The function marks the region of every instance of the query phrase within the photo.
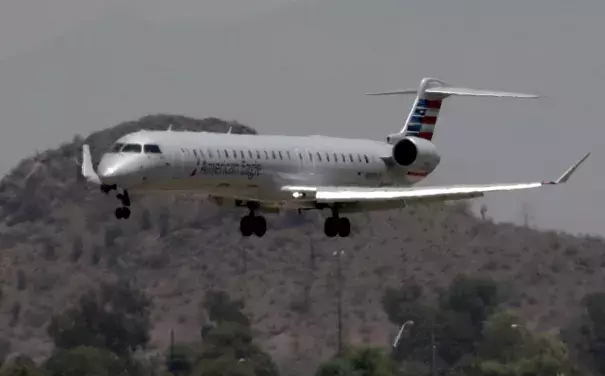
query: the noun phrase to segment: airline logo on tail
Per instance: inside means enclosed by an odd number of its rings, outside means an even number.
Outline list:
[[[426,139],[430,141],[433,135],[435,127],[442,103],[442,99],[435,99],[433,100],[425,98],[419,98],[416,102],[413,111],[413,113],[409,121],[405,132],[406,136],[413,136]]]

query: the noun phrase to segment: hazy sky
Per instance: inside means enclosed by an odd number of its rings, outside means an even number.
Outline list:
[[[434,140],[442,155],[442,164],[426,184],[505,182],[555,178],[589,149],[593,155],[566,186],[521,193],[494,193],[487,199],[489,214],[500,220],[520,220],[523,202],[528,202],[536,224],[549,228],[605,234],[605,216],[601,208],[603,179],[599,167],[605,160],[599,144],[605,133],[601,119],[602,86],[605,74],[605,56],[600,47],[605,28],[601,18],[605,8],[603,0],[564,1],[560,0],[507,1],[479,0],[404,2],[400,0],[216,0],[210,1],[110,0],[56,0],[52,2],[21,0],[0,3],[0,111],[5,136],[0,139],[0,173],[6,173],[22,158],[66,140],[151,113],[168,112],[198,117],[216,116],[249,124],[263,133],[336,135],[380,139],[399,129],[413,99],[364,97],[363,92],[415,87],[423,76],[433,76],[460,86],[536,93],[545,96],[537,100],[449,98],[441,113]]]

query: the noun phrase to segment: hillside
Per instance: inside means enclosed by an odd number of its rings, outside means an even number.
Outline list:
[[[101,131],[21,161],[0,183],[0,338],[10,339],[13,350],[42,358],[51,348],[45,330],[50,315],[74,301],[85,287],[120,277],[134,281],[154,298],[152,348],[164,351],[172,328],[178,341],[196,340],[199,336],[198,306],[207,288],[224,288],[234,296],[243,298],[262,342],[280,364],[304,361],[310,366],[334,353],[336,334],[336,295],[334,249],[345,249],[342,261],[344,278],[345,338],[355,343],[386,345],[394,330],[382,310],[380,300],[386,286],[396,286],[411,276],[436,293],[460,272],[485,274],[510,283],[513,298],[509,301],[536,330],[554,330],[571,316],[585,293],[602,289],[605,263],[602,239],[546,232],[479,219],[471,215],[465,204],[424,206],[389,212],[351,216],[353,236],[347,239],[325,239],[320,216],[267,215],[270,230],[265,237],[242,240],[237,230],[240,211],[221,210],[193,195],[154,197],[133,197],[133,215],[129,221],[116,221],[113,215],[115,199],[78,180],[76,171],[82,143],[90,143],[95,164],[101,152],[120,135],[139,128],[162,129],[173,123],[173,130],[203,130],[225,132],[231,124],[235,133],[256,133],[253,128],[213,118],[198,120],[180,116],[154,115]]]

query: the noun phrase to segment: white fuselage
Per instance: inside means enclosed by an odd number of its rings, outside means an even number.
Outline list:
[[[415,184],[424,178],[398,166],[389,166],[383,159],[391,156],[393,145],[372,140],[339,138],[320,136],[301,136],[224,134],[203,132],[157,131],[140,131],[123,136],[117,141],[110,152],[104,154],[98,166],[98,174],[103,184],[110,185],[115,184],[130,191],[195,191],[212,196],[264,202],[283,202],[294,201],[290,192],[283,192],[280,188],[286,185],[315,186],[352,186],[375,187],[391,185],[404,186]],[[296,200],[296,205],[301,206],[301,200]]]

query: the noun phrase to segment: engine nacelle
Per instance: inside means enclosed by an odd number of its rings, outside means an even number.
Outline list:
[[[430,173],[436,168],[440,161],[440,157],[434,144],[428,140],[416,137],[406,137],[394,143],[392,151],[392,157],[396,164],[409,170],[420,171]]]

